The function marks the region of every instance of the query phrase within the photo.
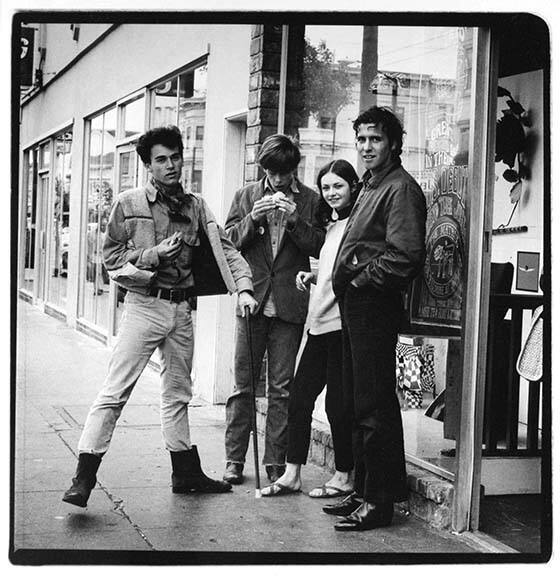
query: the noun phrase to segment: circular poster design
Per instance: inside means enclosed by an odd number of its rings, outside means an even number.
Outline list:
[[[455,220],[447,216],[442,216],[431,230],[427,240],[427,252],[424,269],[424,278],[429,291],[434,298],[441,299],[449,299],[457,290],[461,281],[463,258],[463,250],[459,225]]]

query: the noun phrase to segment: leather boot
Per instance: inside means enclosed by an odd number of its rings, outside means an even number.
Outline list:
[[[90,494],[96,483],[96,474],[101,462],[101,456],[88,453],[80,453],[75,476],[72,480],[72,485],[64,494],[62,501],[81,507],[86,507]]]
[[[233,487],[228,482],[211,479],[204,474],[201,468],[200,460],[196,446],[194,444],[189,451],[170,452],[171,456],[173,473],[172,474],[172,493],[179,493],[200,492],[204,493],[221,493],[230,491]]]

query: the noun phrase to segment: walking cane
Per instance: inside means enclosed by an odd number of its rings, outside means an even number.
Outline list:
[[[256,407],[256,391],[253,354],[251,329],[250,320],[250,310],[249,306],[245,306],[246,331],[249,351],[249,355],[251,390],[252,416],[252,430],[254,457],[255,477],[256,486],[255,491],[255,498],[261,498],[258,451],[258,447]]]

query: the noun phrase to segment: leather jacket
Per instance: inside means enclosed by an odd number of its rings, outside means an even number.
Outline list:
[[[351,284],[356,287],[369,286],[381,291],[404,290],[411,281],[421,270],[425,259],[426,207],[425,197],[419,185],[401,165],[400,159],[396,159],[382,171],[375,173],[366,172],[363,179],[363,187],[353,208],[333,267],[333,290],[339,298]]]

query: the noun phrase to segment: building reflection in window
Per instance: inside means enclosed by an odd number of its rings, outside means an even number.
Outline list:
[[[446,387],[448,335],[460,336],[462,291],[463,241],[466,230],[465,197],[467,190],[468,147],[470,120],[472,29],[450,27],[368,27],[306,26],[303,73],[305,96],[301,116],[303,120],[297,131],[303,158],[298,175],[307,185],[314,186],[318,170],[331,159],[344,158],[356,166],[358,173],[363,172],[355,150],[352,123],[362,109],[374,105],[390,107],[402,121],[406,132],[402,156],[403,165],[417,180],[425,193],[429,210],[427,243],[433,242],[431,257],[444,252],[447,258],[444,268],[429,258],[415,297],[416,321],[430,329],[425,331],[433,336],[421,340],[433,353],[434,386],[426,389],[414,403],[405,398],[401,389],[407,453],[451,471],[454,469],[453,449],[456,430],[447,423],[445,433],[441,413],[439,420],[425,415],[426,406]],[[451,231],[445,251],[438,249],[444,240],[434,235],[443,218]],[[326,420],[321,407],[315,416]],[[439,331],[447,337],[433,337]]]
[[[109,278],[103,262],[102,250],[103,240],[113,200],[113,190],[115,159],[116,110],[114,108],[93,118],[90,123],[87,192],[87,211],[86,256],[84,262],[82,300],[82,314],[83,318],[100,327],[107,329],[109,320]]]
[[[206,105],[206,87],[207,65],[203,64],[185,71],[156,85],[152,92],[152,102],[151,127],[173,124],[179,127],[183,136],[184,150],[183,187],[188,191],[198,194],[202,193],[203,154]]]

